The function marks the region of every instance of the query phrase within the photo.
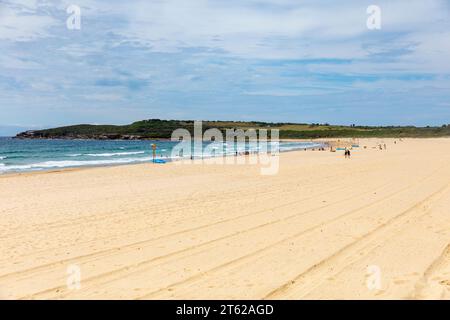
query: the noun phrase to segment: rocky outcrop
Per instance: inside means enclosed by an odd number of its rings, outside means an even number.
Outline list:
[[[142,140],[146,138],[138,135],[107,134],[99,134],[101,135],[93,134],[92,135],[86,134],[75,134],[71,133],[64,135],[56,135],[46,132],[30,130],[17,134],[15,138],[20,139],[55,139],[78,140]]]
[[[37,138],[36,131],[32,130],[30,130],[28,131],[22,132],[16,135],[16,138],[26,139],[30,139]]]

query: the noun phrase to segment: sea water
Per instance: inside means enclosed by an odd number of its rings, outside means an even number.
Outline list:
[[[37,171],[61,168],[88,166],[97,166],[114,165],[149,162],[153,157],[151,145],[156,143],[156,157],[171,161],[184,156],[182,155],[172,155],[172,149],[179,143],[171,141],[146,141],[104,140],[24,140],[7,137],[0,137],[0,174],[4,173],[30,171]],[[226,142],[202,142],[202,148],[214,149],[214,156],[233,155],[237,153],[247,152],[256,153],[265,149],[261,146],[252,144],[242,144]],[[311,142],[281,142],[268,142],[268,150],[276,146],[280,152],[320,147],[321,143]],[[196,151],[192,153],[194,158],[201,158],[203,153]]]

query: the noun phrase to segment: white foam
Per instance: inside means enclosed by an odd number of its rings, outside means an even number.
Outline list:
[[[145,157],[120,157],[107,159],[73,160],[48,161],[29,164],[5,165],[4,163],[0,163],[0,173],[12,171],[35,171],[56,168],[79,167],[88,166],[114,165],[145,162],[151,160],[151,157],[143,156]],[[320,143],[313,142],[297,143],[290,143],[283,142],[279,143],[271,143],[268,151],[271,149],[282,152],[294,150],[301,150],[305,148],[314,148],[324,146]],[[234,155],[236,151],[240,153],[245,151],[245,144],[236,144],[231,148],[222,149],[222,144],[219,144],[218,148],[217,144],[210,147],[216,151],[209,155],[201,153],[199,154],[193,154],[193,158],[208,158],[212,156]],[[93,153],[87,154],[79,153],[67,155],[73,157],[87,156],[90,157],[110,157],[145,154],[145,151],[136,151],[132,152],[127,152]],[[167,159],[177,160],[190,157],[190,155],[185,155],[181,157],[173,155],[170,157],[164,157]],[[262,150],[261,145],[259,145],[255,148],[250,148],[250,152],[264,152],[267,150]],[[0,159],[6,158],[6,156],[1,156]]]
[[[323,144],[319,143],[311,142],[304,142],[306,143],[296,144],[285,144],[283,143],[278,146],[278,147],[281,152],[286,151],[290,151],[306,149],[323,147]]]
[[[86,154],[87,156],[96,157],[106,157],[117,156],[132,155],[143,154],[146,152],[144,151],[137,151],[135,152],[126,152],[108,153],[90,154]]]
[[[66,156],[73,157],[87,156],[94,157],[108,157],[119,156],[134,155],[143,154],[146,152],[144,151],[137,151],[133,152],[125,152],[105,153],[94,153],[80,154],[82,153],[70,154]]]
[[[12,171],[35,170],[41,170],[55,168],[77,167],[84,166],[97,166],[102,165],[123,164],[137,162],[141,162],[150,161],[151,159],[149,156],[144,158],[128,158],[112,160],[83,161],[48,161],[39,163],[31,164],[24,165],[0,166],[0,171]]]

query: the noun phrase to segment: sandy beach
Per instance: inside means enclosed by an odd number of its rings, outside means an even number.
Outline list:
[[[279,174],[262,177],[259,165],[148,164],[69,170],[56,172],[15,174],[0,176],[0,299],[329,299],[450,299],[450,139],[437,139],[406,139],[395,144],[393,139],[360,139],[361,148],[352,151],[352,159],[345,159],[342,152],[316,151],[298,151],[280,154]],[[79,286],[71,287],[74,271],[78,270]],[[387,144],[387,150],[373,149],[380,140]]]

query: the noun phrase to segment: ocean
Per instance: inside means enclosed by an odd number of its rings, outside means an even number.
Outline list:
[[[157,144],[156,158],[172,161],[187,155],[172,155],[172,150],[179,142],[165,141],[151,141],[99,140],[23,140],[6,137],[0,137],[0,174],[15,172],[38,171],[65,168],[88,166],[101,166],[148,162],[152,161],[152,144]],[[214,156],[232,155],[238,152],[258,152],[261,147],[250,144],[245,144],[214,142],[203,142],[202,147],[214,150]],[[309,142],[280,142],[271,144],[281,152],[319,147],[321,143]],[[193,151],[194,158],[202,157],[201,153],[196,155]]]

